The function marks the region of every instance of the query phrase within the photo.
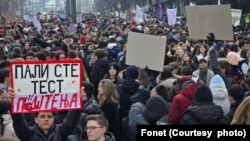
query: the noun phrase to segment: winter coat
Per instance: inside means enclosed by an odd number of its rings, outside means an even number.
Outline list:
[[[128,116],[129,111],[130,109],[130,105],[131,107],[132,103],[130,99],[131,96],[135,95],[135,94],[137,91],[140,85],[138,82],[132,79],[127,79],[123,80],[121,84],[119,84],[116,88],[119,96],[117,97],[119,97],[120,105],[119,112],[120,116],[120,120],[121,122],[123,118]]]
[[[241,101],[237,101],[237,102],[231,104],[230,107],[230,111],[226,114],[230,122],[231,122],[231,121],[236,110],[239,105],[240,105]]]
[[[91,114],[101,114],[102,112],[101,107],[97,101],[91,98],[84,101],[84,106],[82,107],[84,107],[82,112],[88,114],[88,115]]]
[[[17,138],[16,134],[15,133],[13,126],[13,122],[10,114],[3,114],[2,116],[4,129],[3,132],[3,136],[6,137],[13,137]]]
[[[223,80],[220,76],[220,75],[216,74],[218,75],[216,75],[212,78],[209,86],[213,96],[213,103],[222,107],[224,114],[224,115],[229,112],[230,108],[230,105],[228,97],[228,92],[225,84]]]
[[[183,113],[190,105],[192,105],[193,98],[195,91],[197,88],[202,83],[198,82],[193,84],[192,84],[183,88],[182,89],[179,94],[176,95],[173,99],[171,107],[169,114],[169,122],[172,124],[179,124]]]
[[[167,102],[159,95],[155,95],[157,96],[152,97],[148,100],[146,104],[146,108],[141,114],[137,115],[133,121],[132,121],[130,126],[129,133],[130,141],[136,141],[137,129],[137,125],[156,125],[156,123],[160,118],[168,113],[169,106]]]
[[[32,127],[29,127],[24,119],[23,115],[21,114],[12,114],[13,124],[14,129],[17,136],[21,141],[66,141],[66,139],[72,132],[75,128],[76,126],[81,113],[81,110],[71,110],[73,111],[69,111],[67,118],[60,124],[53,124],[51,128],[49,130],[47,135],[46,136],[40,128],[39,128],[37,124]]]
[[[216,105],[212,103],[205,103],[201,105],[197,105],[189,107],[183,114],[180,125],[228,125],[229,123],[229,121],[227,117],[223,115],[223,111],[221,106]]]
[[[117,104],[116,104],[110,100],[106,100],[101,106],[101,108],[105,116],[108,121],[109,125],[109,131],[113,133],[116,139],[119,139],[120,135],[119,113]]]

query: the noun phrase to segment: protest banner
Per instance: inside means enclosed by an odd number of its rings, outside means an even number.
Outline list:
[[[166,38],[150,35],[132,32],[128,32],[128,40],[126,54],[126,64],[131,65],[133,65],[144,68],[147,66],[150,69],[158,71],[162,71],[163,70],[165,54],[166,44]]]
[[[136,6],[136,11],[135,18],[138,23],[140,23],[144,22],[143,14],[144,12],[142,8],[137,5]]]
[[[82,102],[80,96],[80,89],[82,85],[82,74],[83,70],[82,61],[78,60],[66,60],[64,61],[52,61],[38,62],[34,61],[26,62],[11,62],[11,79],[12,85],[15,95],[12,101],[12,113],[27,113],[43,111],[53,111],[74,109],[78,109],[82,108]]]
[[[176,23],[176,20],[177,8],[172,9],[168,9],[167,7],[167,14],[168,20],[168,24],[172,26]]]
[[[230,5],[200,5],[198,6],[185,6],[186,10],[188,27],[190,38],[195,39],[207,39],[207,35],[211,32],[213,32],[217,40],[230,40],[230,41],[234,40],[233,35],[232,18],[231,13],[231,9]]]
[[[240,9],[231,9],[232,20],[232,24],[235,26],[241,25],[240,24],[241,17],[242,13],[242,10]]]
[[[76,33],[77,31],[77,24],[71,23],[70,23],[67,29],[68,29],[69,32],[73,32]]]

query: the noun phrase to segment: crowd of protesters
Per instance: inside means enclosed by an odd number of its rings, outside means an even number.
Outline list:
[[[38,19],[43,27],[40,31],[32,23],[20,18],[10,21],[2,20],[0,31],[0,134],[0,140],[9,141],[81,141],[85,140],[94,141],[136,141],[136,125],[219,125],[250,125],[250,120],[250,71],[249,67],[250,53],[250,33],[247,29],[240,26],[234,27],[234,41],[224,41],[216,40],[216,35],[207,32],[207,39],[201,40],[194,40],[189,37],[187,24],[183,23],[170,26],[166,23],[161,23],[154,19],[147,19],[142,24],[132,19],[123,19],[107,15],[84,14],[84,20],[77,25],[76,32],[70,32],[67,28],[71,22],[71,18],[61,19],[56,15],[52,16],[48,19]],[[15,94],[10,86],[10,61],[51,61],[70,60],[72,59],[81,59],[84,65],[83,88],[81,92],[84,108],[80,110],[49,112],[42,112],[26,114],[11,114],[11,106],[10,101]],[[159,72],[147,67],[143,68],[133,65],[126,65],[126,49],[128,40],[128,32],[135,32],[165,38],[167,43],[163,70]],[[157,54],[151,54],[150,58],[154,59]],[[138,57],[144,54],[142,50]],[[156,42],[154,47],[158,47]]]

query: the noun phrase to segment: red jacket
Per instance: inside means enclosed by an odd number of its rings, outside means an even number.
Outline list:
[[[195,91],[197,88],[201,83],[199,82],[195,83],[194,83],[181,89],[180,93],[176,95],[173,99],[170,110],[169,115],[169,122],[172,124],[179,124],[182,116],[182,113],[192,104],[193,98]]]
[[[86,43],[86,36],[84,35],[85,36],[81,36],[80,39],[80,43],[81,45],[85,45]]]

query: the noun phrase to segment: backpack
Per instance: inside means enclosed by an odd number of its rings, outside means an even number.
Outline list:
[[[233,65],[231,65],[231,69],[230,73],[232,74],[233,78],[236,83],[237,84],[241,84],[241,81],[244,80],[245,76],[243,72],[241,66],[243,65],[241,64],[247,63],[247,59],[246,61],[245,59],[240,61],[239,62],[237,66]]]

